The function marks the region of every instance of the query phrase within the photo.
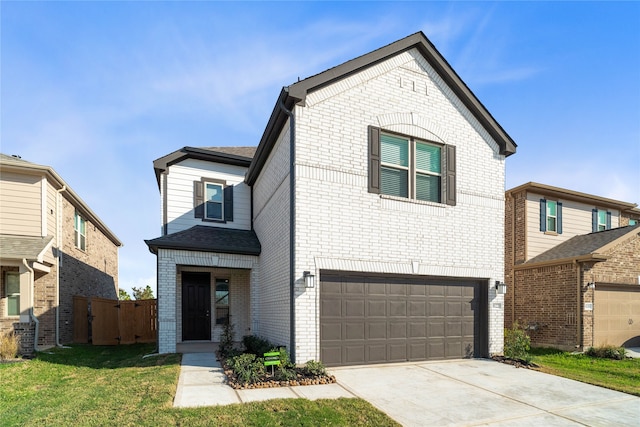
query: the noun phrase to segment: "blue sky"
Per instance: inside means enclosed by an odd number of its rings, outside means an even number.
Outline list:
[[[0,151],[53,167],[126,244],[120,251],[120,287],[130,291],[132,286],[155,286],[155,259],[142,240],[160,236],[160,201],[151,161],[185,146],[257,145],[281,87],[422,30],[518,145],[518,152],[507,159],[507,188],[533,181],[640,204],[640,3],[634,2],[80,2],[0,2],[0,7],[1,30]]]

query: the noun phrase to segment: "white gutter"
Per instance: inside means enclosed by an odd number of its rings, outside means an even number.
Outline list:
[[[28,264],[26,258],[22,258],[22,264],[27,268],[30,273],[30,293],[31,298],[30,317],[34,321],[35,325],[34,346],[34,352],[38,352],[39,323],[39,321],[34,313],[34,306],[35,300],[34,293],[35,295],[34,282],[34,271]]]

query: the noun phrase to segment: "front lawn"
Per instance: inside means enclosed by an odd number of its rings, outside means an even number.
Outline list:
[[[632,359],[616,360],[592,357],[582,354],[573,354],[554,349],[544,348],[533,348],[531,352],[534,363],[540,366],[540,371],[627,393],[640,396],[640,359]]]
[[[175,426],[179,425],[200,426],[223,425],[227,426],[344,425],[361,425],[398,426],[395,422],[362,399],[344,399],[311,401],[304,399],[282,399],[224,406],[182,409],[172,407],[179,374],[180,355],[167,355],[141,358],[154,351],[154,345],[137,345],[106,347],[75,344],[71,349],[56,349],[39,353],[37,358],[26,362],[0,365],[0,418],[2,426],[40,426],[44,425],[105,426]]]

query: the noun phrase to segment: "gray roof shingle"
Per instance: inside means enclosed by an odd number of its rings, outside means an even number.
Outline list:
[[[9,235],[1,234],[0,237],[0,257],[7,259],[17,259],[38,260],[43,254],[45,250],[53,240],[53,236],[40,237]]]
[[[576,236],[556,246],[529,260],[524,264],[530,264],[577,257],[596,253],[599,249],[632,231],[640,231],[640,225],[622,227],[598,232]]]
[[[242,230],[208,226],[197,225],[188,229],[153,239],[144,241],[153,253],[157,253],[158,248],[197,251],[205,251],[234,254],[257,255],[261,254],[261,245],[254,230]]]

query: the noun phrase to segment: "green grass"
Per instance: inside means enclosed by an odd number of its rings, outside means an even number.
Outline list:
[[[640,359],[632,359],[616,360],[591,357],[583,354],[573,354],[554,349],[544,348],[535,348],[530,351],[533,356],[533,363],[539,365],[541,371],[552,374],[634,395],[640,396]]]
[[[210,426],[214,425],[237,426],[286,426],[290,425],[321,426],[365,425],[394,426],[399,425],[362,399],[344,399],[311,401],[304,399],[284,399],[224,406],[181,409],[172,407],[179,374],[180,355],[167,355],[142,358],[142,356],[153,352],[154,345],[139,345],[108,347],[76,345],[69,349],[56,349],[38,354],[37,358],[28,362],[0,365],[0,425],[5,426],[58,426],[65,425],[84,426]]]

